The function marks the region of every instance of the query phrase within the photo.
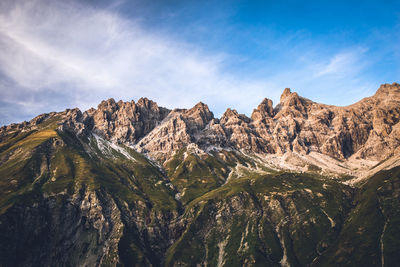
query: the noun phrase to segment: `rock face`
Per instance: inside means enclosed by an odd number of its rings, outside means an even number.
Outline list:
[[[167,117],[135,146],[139,152],[150,152],[154,155],[156,154],[160,156],[172,154],[170,152],[181,149],[191,143],[197,143],[197,137],[206,126],[213,118],[213,113],[209,110],[208,106],[200,102],[192,108],[188,110],[180,109],[176,109],[170,112]]]
[[[140,152],[145,152],[158,159],[167,159],[172,152],[194,143],[205,149],[209,147],[217,147],[239,149],[251,152],[282,155],[289,151],[304,154],[316,152],[338,159],[346,159],[353,157],[364,159],[383,160],[399,146],[400,85],[395,83],[382,85],[374,96],[366,98],[355,104],[345,107],[330,106],[316,103],[301,97],[296,93],[287,88],[283,92],[280,103],[274,108],[271,100],[265,98],[258,107],[252,112],[251,118],[238,114],[236,110],[228,109],[220,119],[216,119],[205,104],[200,103],[188,110],[176,109],[172,111],[158,107],[156,103],[146,99],[140,99],[137,104],[133,102],[116,102],[112,99],[102,102],[97,109],[90,109],[82,115],[74,115],[77,120],[84,116],[86,128],[112,141],[129,145],[134,145]]]
[[[134,145],[140,152],[145,152],[158,159],[167,159],[172,152],[194,143],[205,149],[209,147],[217,147],[239,149],[249,152],[264,153],[282,155],[288,152],[307,154],[311,152],[317,152],[338,159],[347,159],[351,157],[364,159],[383,160],[399,146],[399,139],[400,89],[399,84],[383,84],[374,96],[366,98],[355,104],[345,107],[338,107],[319,104],[301,97],[296,93],[287,88],[283,92],[280,103],[274,108],[271,100],[266,99],[253,111],[251,118],[238,114],[236,110],[228,109],[220,119],[216,119],[205,104],[201,103],[188,110],[177,109],[172,111],[158,107],[156,103],[146,99],[140,99],[137,104],[133,102],[116,102],[112,99],[102,102],[97,109],[92,109],[84,113],[87,128],[92,127],[92,131],[110,140],[129,145]]]
[[[221,128],[225,130],[227,142],[232,144],[237,148],[258,152],[283,154],[290,151],[306,154],[313,151],[328,155],[335,158],[344,159],[352,156],[356,157],[383,160],[399,146],[398,137],[400,102],[399,84],[385,85],[381,86],[376,94],[353,105],[345,107],[336,107],[316,103],[301,97],[296,93],[292,93],[288,88],[283,92],[280,103],[273,109],[271,100],[266,99],[254,110],[250,120],[244,116],[239,116],[234,112],[228,110],[220,121]],[[215,132],[221,132],[217,127],[212,126],[216,128]],[[234,127],[240,127],[234,131]]]
[[[133,144],[135,143],[146,135],[158,124],[165,118],[170,111],[165,108],[161,108],[154,102],[145,98],[141,98],[137,103],[133,102],[124,102],[120,101],[116,103],[114,99],[110,99],[106,101],[102,101],[99,105],[97,109],[91,109],[87,111],[87,115],[93,119],[93,126],[92,131],[109,139],[120,143]]]
[[[214,118],[213,114],[206,105],[200,102],[189,110],[180,109],[170,110],[160,107],[154,102],[143,97],[137,102],[116,102],[112,99],[100,103],[97,109],[90,109],[82,114],[78,109],[66,110],[64,126],[72,128],[79,133],[93,132],[113,142],[134,146],[138,151],[147,153],[154,158],[161,160],[167,160],[173,152],[193,143],[206,150],[210,147],[231,148],[250,152],[283,155],[288,152],[294,152],[306,155],[311,152],[317,152],[338,159],[358,158],[379,161],[383,160],[393,153],[400,144],[399,140],[400,128],[399,120],[400,114],[400,84],[383,84],[374,95],[349,106],[339,107],[320,104],[304,98],[287,88],[283,91],[279,104],[274,108],[271,99],[264,99],[249,118],[233,109],[228,109],[220,119]],[[16,127],[33,126],[42,121],[56,115],[56,112],[39,116],[27,123],[2,127],[2,131]]]
[[[115,265],[118,261],[118,243],[122,235],[123,224],[120,220],[120,212],[111,197],[83,191],[72,199],[51,197],[39,201],[28,207],[21,205],[16,205],[0,218],[1,239],[9,242],[1,244],[1,260],[6,267],[9,263],[15,266],[50,266],[55,263],[65,266],[71,266],[80,265],[93,266],[105,264]],[[62,201],[61,205],[56,201]]]
[[[168,110],[145,98],[130,102],[103,101],[98,107],[84,112],[74,109],[39,115],[31,121],[0,127],[0,266],[333,266],[395,266],[400,260],[399,202],[400,180],[400,84],[383,84],[375,94],[349,106],[339,107],[315,103],[286,88],[276,106],[266,97],[249,117],[229,108],[217,119],[206,105],[200,102],[192,108]]]

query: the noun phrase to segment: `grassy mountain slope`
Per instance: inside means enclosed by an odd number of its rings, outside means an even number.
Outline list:
[[[337,264],[344,266],[375,266],[379,265],[384,266],[396,266],[400,259],[400,230],[399,226],[400,218],[400,166],[390,170],[382,171],[376,174],[363,184],[359,190],[355,198],[355,207],[351,212],[347,218],[343,229],[332,247],[316,262],[315,266],[330,266]]]
[[[206,153],[198,153],[188,148],[176,151],[172,158],[161,166],[129,147],[111,143],[96,135],[78,135],[71,131],[59,127],[60,117],[54,116],[28,130],[14,129],[2,134],[0,141],[0,266],[75,266],[79,265],[96,266],[192,266],[196,264],[211,266],[333,266],[374,266],[378,265],[393,266],[400,260],[398,225],[400,221],[399,205],[400,167],[378,173],[355,189],[331,178],[309,173],[297,173],[272,170],[240,152],[223,150]]]

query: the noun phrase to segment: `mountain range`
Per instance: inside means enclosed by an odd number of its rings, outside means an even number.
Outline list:
[[[190,109],[167,109],[146,98],[128,102],[109,99],[84,112],[76,108],[39,115],[30,121],[0,127],[0,266],[397,266],[400,258],[400,84],[382,84],[374,95],[344,107],[321,104],[300,96],[288,88],[284,90],[277,106],[267,97],[254,109],[250,117],[228,108],[221,118],[216,118],[205,103],[200,102]]]

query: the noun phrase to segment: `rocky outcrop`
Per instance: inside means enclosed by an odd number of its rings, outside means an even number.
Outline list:
[[[120,219],[120,213],[115,203],[109,195],[100,192],[96,194],[82,189],[80,193],[71,198],[61,195],[44,198],[39,198],[27,205],[27,203],[15,205],[0,217],[1,240],[7,240],[7,243],[1,241],[0,256],[2,266],[51,266],[55,264],[65,266],[98,266],[103,264],[114,265],[119,262],[118,249],[118,243],[122,235],[123,224]]]
[[[399,214],[400,162],[400,84],[381,85],[375,95],[343,108],[316,103],[286,88],[277,106],[265,98],[249,117],[229,108],[220,119],[216,118],[206,105],[200,102],[190,109],[166,109],[147,99],[129,102],[103,101],[97,108],[82,112],[78,109],[68,109],[63,112],[43,114],[29,121],[0,128],[0,266],[192,266],[196,265],[217,266],[240,265],[287,266],[354,265],[361,266],[392,265],[399,262],[398,230]],[[370,171],[367,179],[359,183],[349,183],[358,179],[362,168]],[[363,166],[353,162],[357,157]]]
[[[113,99],[101,102],[97,109],[91,109],[86,112],[89,117],[91,117],[93,126],[92,131],[114,142],[129,144],[134,144],[136,143],[158,125],[167,115],[170,111],[168,109],[160,107],[154,102],[145,98],[140,98],[136,104],[134,101],[128,102],[121,101],[117,102]]]
[[[200,102],[190,109],[176,109],[170,112],[166,118],[146,136],[138,142],[135,148],[140,152],[150,153],[158,158],[161,158],[171,154],[175,151],[184,147],[191,143],[196,143],[202,131],[210,122],[214,118],[213,113],[209,110],[208,106]]]
[[[254,109],[252,115],[251,114],[251,119],[254,121],[260,121],[265,120],[274,116],[275,112],[274,114],[273,103],[271,99],[265,98],[257,108],[258,109]]]
[[[169,213],[161,213],[155,216],[145,204],[138,202],[129,206],[126,202],[121,202],[116,195],[112,196],[105,190],[98,190],[94,191],[82,188],[79,193],[72,196],[65,194],[60,194],[52,196],[45,196],[23,203],[16,204],[5,213],[0,215],[0,265],[5,266],[117,266],[122,263],[126,266],[133,264],[137,266],[159,266],[166,250],[179,235],[184,225],[179,222],[170,224],[177,214]]]
[[[251,121],[247,120],[242,126],[241,133],[237,132],[242,137],[233,140],[237,147],[248,149],[249,147],[247,140],[257,140],[258,146],[251,146],[251,151],[283,154],[288,151],[292,151],[304,154],[314,151],[336,158],[343,159],[353,156],[355,157],[382,160],[393,153],[394,149],[400,145],[398,137],[400,100],[399,84],[382,85],[374,96],[364,99],[353,105],[345,107],[338,107],[319,104],[301,97],[287,89],[283,92],[280,103],[272,110],[272,103],[265,99],[253,113]],[[230,126],[229,122],[220,120],[222,127],[226,129]]]
[[[383,84],[374,96],[368,97],[352,105],[344,107],[331,106],[317,103],[302,97],[288,88],[281,94],[280,102],[274,108],[271,99],[264,99],[249,118],[233,109],[227,109],[220,119],[215,118],[207,106],[201,102],[190,109],[180,109],[170,110],[160,107],[154,102],[143,97],[137,102],[116,102],[112,99],[100,103],[97,109],[91,109],[82,113],[77,109],[67,110],[62,113],[51,113],[41,115],[29,122],[1,127],[0,134],[14,128],[18,130],[28,127],[34,128],[38,124],[46,122],[57,116],[64,117],[62,127],[71,128],[79,134],[95,133],[113,142],[134,146],[140,152],[147,153],[151,156],[162,161],[168,159],[174,152],[192,143],[205,150],[216,148],[234,149],[252,153],[283,155],[291,151],[304,155],[313,152],[321,153],[340,160],[352,158],[380,161],[391,155],[400,144],[399,138],[400,128],[400,84]]]
[[[383,85],[374,96],[362,100],[356,104],[345,107],[339,107],[320,104],[304,98],[287,88],[283,92],[280,103],[274,108],[271,100],[265,99],[253,112],[251,118],[238,114],[236,110],[228,109],[219,120],[208,116],[204,117],[191,112],[176,110],[171,113],[161,126],[156,129],[140,141],[138,148],[157,158],[170,152],[194,142],[204,149],[212,147],[222,147],[242,150],[250,152],[282,155],[288,152],[294,152],[306,155],[311,152],[318,152],[334,158],[345,159],[351,157],[381,161],[393,153],[394,149],[400,145],[398,137],[399,127],[398,121],[400,117],[399,112],[400,100],[399,85],[395,83],[391,85]],[[198,123],[190,124],[189,120],[198,121]]]

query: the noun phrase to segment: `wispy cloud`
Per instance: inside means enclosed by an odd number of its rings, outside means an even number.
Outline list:
[[[333,56],[317,52],[311,57],[319,59],[305,61],[301,59],[305,52],[297,50],[298,58],[293,58],[293,66],[279,66],[276,71],[256,78],[247,79],[242,76],[236,76],[227,71],[227,62],[231,62],[229,54],[205,51],[195,45],[173,39],[166,33],[161,34],[147,31],[136,21],[123,18],[116,13],[114,8],[102,10],[92,8],[73,1],[32,0],[34,1],[4,1],[0,13],[0,82],[1,112],[0,125],[21,119],[26,119],[41,112],[47,112],[77,106],[84,109],[97,105],[102,99],[113,97],[117,99],[130,100],[145,96],[155,100],[161,105],[169,107],[189,107],[200,101],[206,102],[216,114],[220,115],[228,107],[233,107],[248,114],[265,96],[277,100],[282,89],[288,86],[313,88],[317,88],[316,84],[323,84],[334,79],[354,78],[364,66],[360,64],[363,51],[357,48],[353,51],[337,52]]]
[[[329,62],[321,66],[319,66],[320,70],[316,73],[316,77],[323,76],[331,75],[337,77],[352,76],[358,74],[362,70],[364,66],[364,62],[360,61],[367,49],[361,48],[356,48],[351,51],[347,51],[336,54],[331,58],[330,57]]]
[[[267,95],[265,82],[243,82],[221,72],[224,59],[223,54],[208,54],[188,44],[172,40],[165,36],[145,32],[138,24],[124,19],[109,11],[91,9],[78,3],[50,1],[22,1],[7,12],[0,15],[0,72],[14,82],[19,89],[11,93],[5,93],[6,88],[2,88],[3,101],[14,102],[19,98],[24,99],[20,94],[39,94],[53,90],[60,92],[68,90],[68,94],[60,93],[68,104],[74,103],[84,108],[95,105],[103,98],[108,97],[121,98],[127,100],[145,96],[152,98],[167,106],[189,106],[200,100],[210,100],[217,96],[222,105],[234,102],[246,102],[241,96],[245,87],[251,89],[253,94]],[[53,99],[40,99],[31,105],[47,103],[50,108],[64,108],[52,105]]]

